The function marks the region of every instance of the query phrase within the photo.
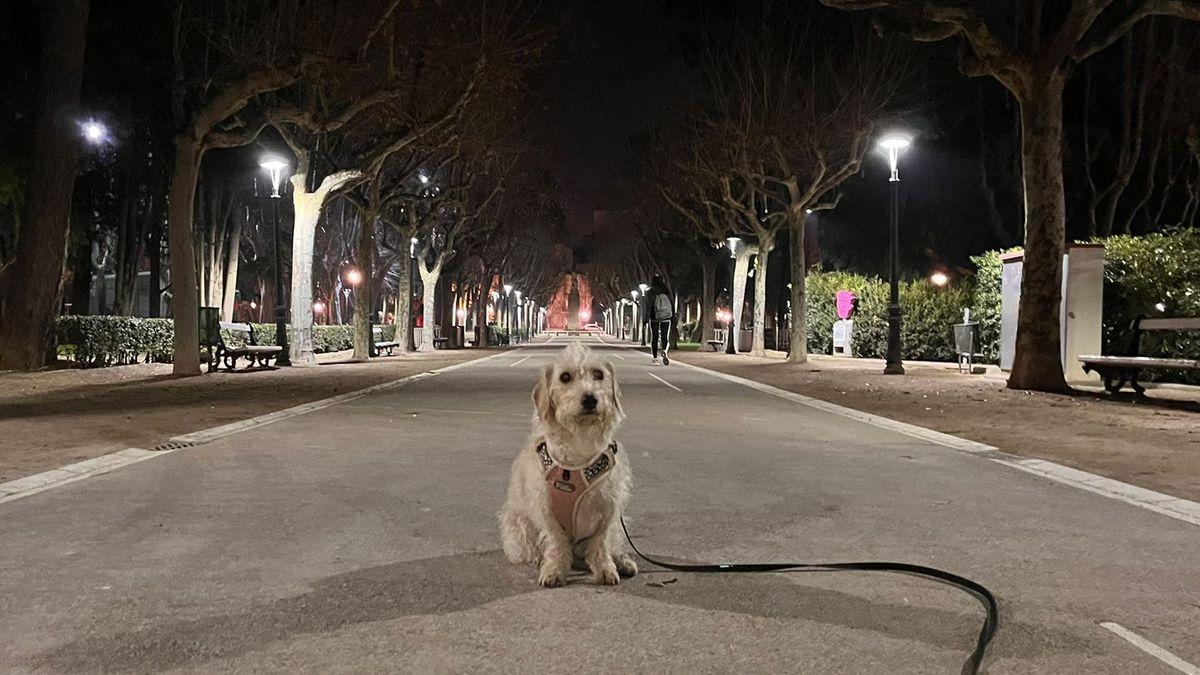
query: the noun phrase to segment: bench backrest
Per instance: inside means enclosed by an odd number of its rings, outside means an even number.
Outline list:
[[[372,331],[373,337],[380,338],[380,341],[382,341],[382,333],[383,333],[381,325],[372,325]]]
[[[257,345],[257,339],[252,324],[247,323],[227,322],[220,322],[219,326],[222,331],[236,331],[248,334],[247,345]],[[223,336],[220,341],[224,344]]]
[[[1175,331],[1192,330],[1200,330],[1200,317],[1178,317],[1172,318],[1142,319],[1139,325],[1140,330],[1171,330]]]
[[[726,339],[727,329],[721,329],[718,328],[714,329],[713,338],[714,341],[719,341],[724,342]]]

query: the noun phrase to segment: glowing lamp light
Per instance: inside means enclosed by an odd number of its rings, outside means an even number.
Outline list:
[[[1155,309],[1160,312],[1164,312],[1166,311],[1166,307],[1165,303],[1160,302],[1155,304]]]
[[[108,137],[108,132],[106,127],[101,123],[94,120],[89,120],[80,124],[80,130],[83,137],[86,141],[94,145],[99,145],[105,142]]]
[[[585,322],[591,320],[591,312],[585,309],[584,310],[580,310],[579,315],[580,320]]]
[[[730,258],[736,258],[738,248],[741,242],[741,238],[736,236],[731,236],[726,239],[728,247],[730,250]]]
[[[345,278],[347,282],[352,286],[357,286],[362,280],[362,273],[356,269],[351,269],[346,273]]]
[[[272,185],[272,190],[271,198],[280,198],[279,188],[282,180],[283,170],[287,168],[288,164],[280,158],[273,156],[266,156],[260,162],[260,167],[267,171],[270,177]]]
[[[810,216],[813,212],[813,209],[809,208],[806,208],[805,211],[806,214],[810,214]]]
[[[421,184],[425,185],[429,183],[430,178],[423,172],[418,173],[418,178]]]
[[[320,314],[324,311],[325,307],[324,303],[318,300],[313,303],[312,307],[315,314]]]
[[[464,309],[458,309],[457,312],[458,319],[461,321],[465,321],[468,312]]]
[[[639,289],[644,293],[649,290],[650,287],[646,284],[645,283],[641,283],[640,285],[639,283]]]
[[[949,277],[944,273],[939,271],[932,274],[929,278],[930,282],[935,285],[941,287],[946,285],[949,281]]]
[[[880,148],[887,152],[891,173],[890,182],[898,182],[898,157],[900,152],[908,148],[911,144],[911,138],[905,135],[899,134],[889,134],[881,139],[878,144]]]
[[[249,305],[251,309],[257,309],[258,305],[255,301],[250,301]]]

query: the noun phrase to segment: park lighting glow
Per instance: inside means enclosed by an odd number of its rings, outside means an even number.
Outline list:
[[[281,184],[283,171],[288,165],[284,160],[274,156],[266,156],[260,162],[260,167],[268,172],[272,183],[272,198],[280,198],[279,188]]]
[[[741,242],[741,238],[736,236],[729,236],[726,240],[729,249],[731,258],[737,258],[737,249]]]
[[[806,208],[805,213],[810,215],[813,213],[813,209],[809,208]]]
[[[101,123],[94,120],[89,120],[80,124],[80,131],[84,139],[88,142],[94,145],[99,145],[105,142],[108,137],[108,132],[106,127]]]
[[[313,303],[312,307],[315,314],[320,314],[324,311],[325,307],[324,303],[318,300]]]
[[[591,311],[584,309],[579,311],[579,316],[580,320],[585,322],[591,320]]]
[[[650,286],[644,283],[640,283],[642,284],[639,284],[639,289],[644,293],[649,290]]]
[[[949,277],[944,273],[939,271],[932,274],[929,278],[930,282],[935,285],[941,287],[946,285],[949,281]]]
[[[460,322],[466,320],[467,313],[465,309],[457,309],[457,315]]]
[[[350,269],[345,276],[346,281],[352,286],[357,286],[362,280],[362,275],[360,271],[356,269]]]
[[[1160,312],[1165,312],[1166,310],[1166,306],[1164,303],[1160,302],[1155,304],[1155,309]]]
[[[505,294],[507,295],[511,294],[513,290],[513,286],[510,284],[504,284],[503,287]]]
[[[425,185],[429,183],[429,177],[425,173],[421,172],[418,174],[418,178],[421,184]]]
[[[887,152],[891,171],[890,182],[898,182],[898,157],[900,152],[908,148],[911,144],[911,139],[907,136],[899,134],[891,134],[882,138],[879,142],[879,147]]]
[[[249,305],[251,309],[257,309],[258,305],[255,301],[250,301]]]

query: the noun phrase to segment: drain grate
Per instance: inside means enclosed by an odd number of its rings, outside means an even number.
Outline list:
[[[180,449],[194,446],[197,444],[193,442],[186,442],[172,441],[158,445],[150,449],[152,452],[157,452]]]

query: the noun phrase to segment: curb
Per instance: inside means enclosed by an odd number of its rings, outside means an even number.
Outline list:
[[[16,500],[152,458],[169,454],[186,448],[353,400],[378,392],[398,387],[505,355],[508,351],[501,351],[494,354],[419,373],[335,396],[305,403],[251,418],[169,438],[169,442],[178,446],[156,450],[130,448],[0,484],[0,504]]]

